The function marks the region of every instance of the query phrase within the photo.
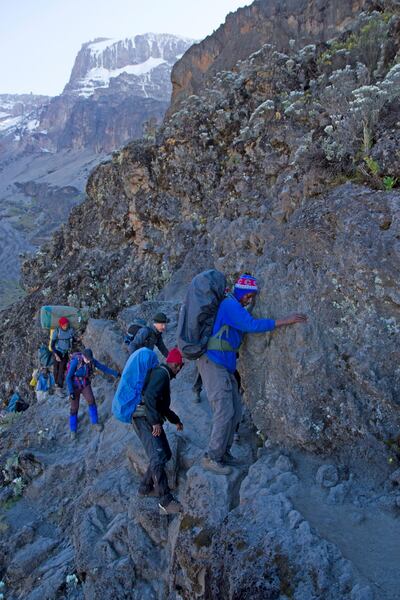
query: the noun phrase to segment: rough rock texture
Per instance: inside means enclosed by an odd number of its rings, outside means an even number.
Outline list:
[[[344,2],[340,0],[283,0],[279,2],[272,0],[257,0],[250,5],[228,15],[225,22],[218,30],[190,49],[174,67],[171,75],[173,86],[172,100],[169,114],[173,114],[180,106],[183,100],[192,94],[196,94],[204,88],[208,79],[220,71],[232,69],[239,60],[245,59],[264,44],[268,43],[272,44],[282,51],[287,51],[290,46],[299,48],[313,42],[329,40],[348,25],[350,20],[367,4],[367,0],[351,0]]]
[[[227,478],[204,471],[198,463],[206,445],[211,415],[205,396],[200,404],[192,403],[193,368],[187,367],[172,384],[173,406],[184,422],[184,431],[178,434],[170,424],[165,427],[174,454],[169,469],[169,478],[184,507],[184,515],[170,518],[159,515],[155,499],[137,498],[137,486],[148,463],[140,443],[130,427],[111,418],[111,400],[116,384],[99,375],[94,378],[94,389],[104,430],[101,434],[91,430],[84,401],[81,406],[77,442],[68,441],[68,410],[65,399],[51,395],[47,404],[36,404],[10,424],[1,424],[0,453],[1,474],[0,519],[0,573],[5,597],[11,600],[119,598],[129,600],[191,600],[195,598],[210,600],[314,599],[319,600],[394,600],[398,585],[397,543],[400,532],[397,503],[399,485],[386,467],[375,477],[361,468],[350,473],[346,464],[325,461],[301,452],[290,452],[270,443],[256,452],[257,439],[246,416],[240,427],[241,441],[232,448],[243,464]],[[83,341],[95,349],[95,355],[111,365],[119,366],[123,363],[122,332],[115,321],[90,320]],[[166,340],[169,347],[174,341],[177,307],[165,302],[161,305],[172,321]],[[128,308],[130,314],[145,316],[153,308],[151,302]],[[335,488],[320,487],[320,474],[336,474]]]
[[[341,132],[328,110],[338,79],[356,94],[379,86],[388,93],[388,102],[380,107],[380,121],[370,125],[377,140],[381,137],[399,86],[393,87],[393,67],[373,86],[363,85],[367,74],[356,61],[365,31],[377,26],[394,35],[383,43],[398,47],[397,16],[364,15],[354,24],[355,50],[347,56],[348,68],[339,69],[312,45],[286,56],[267,46],[239,65],[236,73],[227,72],[216,78],[202,97],[193,96],[164,126],[157,145],[133,143],[91,174],[87,189],[89,200],[72,212],[68,226],[61,229],[38,257],[24,264],[24,282],[28,289],[38,290],[26,299],[18,324],[24,329],[43,300],[89,305],[94,315],[115,316],[125,306],[153,297],[169,282],[163,293],[166,299],[176,299],[194,272],[213,264],[232,276],[246,268],[259,276],[262,289],[255,313],[278,317],[298,309],[310,315],[309,324],[264,336],[251,336],[244,349],[241,367],[249,405],[258,428],[276,440],[323,452],[338,451],[348,446],[376,457],[387,451],[383,442],[397,431],[399,372],[391,367],[398,362],[398,300],[396,288],[398,278],[399,192],[375,190],[350,182],[337,184],[364,174],[363,160],[352,154],[352,145],[341,146],[330,130]],[[357,105],[344,105],[342,120],[355,128]],[[24,364],[25,356],[13,358],[14,373]],[[367,174],[366,181],[383,187],[383,180]],[[330,55],[341,42],[330,43]],[[5,330],[3,348],[12,333]],[[37,282],[46,281],[46,287],[39,289]],[[5,352],[4,367],[11,362]]]

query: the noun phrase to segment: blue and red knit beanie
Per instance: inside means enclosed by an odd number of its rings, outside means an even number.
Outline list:
[[[258,291],[257,283],[257,279],[251,275],[247,274],[242,274],[238,279],[234,286],[234,295],[236,299],[240,301],[244,295],[251,293],[257,293]]]

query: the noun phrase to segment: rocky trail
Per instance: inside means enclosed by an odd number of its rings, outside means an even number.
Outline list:
[[[33,403],[1,436],[1,462],[3,471],[16,475],[10,484],[3,483],[0,494],[1,517],[0,565],[6,600],[82,599],[93,598],[172,600],[203,598],[293,599],[394,600],[400,597],[396,586],[400,532],[398,480],[393,475],[367,480],[365,473],[300,452],[262,441],[246,416],[240,427],[241,438],[232,452],[244,462],[227,477],[206,472],[200,465],[210,428],[210,410],[205,396],[198,405],[192,399],[193,366],[188,364],[172,385],[173,407],[184,423],[184,432],[178,433],[173,425],[165,425],[173,454],[168,467],[169,480],[184,507],[184,513],[176,517],[160,516],[156,498],[137,498],[137,488],[147,464],[143,449],[132,428],[111,417],[111,402],[116,383],[96,375],[94,388],[104,429],[101,433],[91,430],[85,402],[81,404],[78,441],[69,441],[67,399],[54,395],[44,404]],[[90,319],[84,340],[102,361],[121,367],[126,358],[118,323]],[[16,477],[21,477],[23,488],[15,497]],[[174,304],[165,302],[174,326]],[[249,594],[243,596],[243,581]]]

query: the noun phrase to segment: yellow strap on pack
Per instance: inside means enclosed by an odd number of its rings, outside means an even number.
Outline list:
[[[48,348],[51,352],[52,350],[51,346],[53,331],[54,333],[55,328],[50,328],[50,332]]]

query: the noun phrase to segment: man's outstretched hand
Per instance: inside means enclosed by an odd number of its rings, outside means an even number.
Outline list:
[[[157,424],[152,426],[152,435],[156,437],[158,437],[161,435],[162,427],[160,424]]]
[[[295,313],[293,314],[288,316],[282,319],[279,319],[275,321],[275,323],[276,327],[277,327],[294,324],[299,323],[306,323],[307,321],[307,317],[305,314],[299,313]]]

